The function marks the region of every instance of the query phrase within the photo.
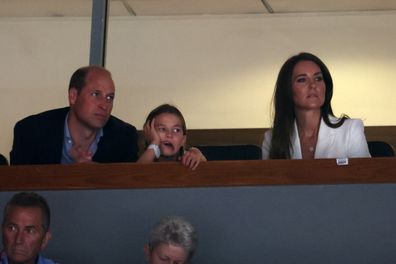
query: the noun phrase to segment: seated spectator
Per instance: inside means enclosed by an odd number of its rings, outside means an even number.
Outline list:
[[[333,92],[333,82],[329,71],[325,64],[315,55],[308,53],[301,53],[288,59],[283,65],[278,76],[273,99],[274,105],[274,117],[272,129],[265,133],[262,148],[262,159],[302,159],[337,158],[370,157],[362,121],[358,119],[351,119],[344,115],[339,118],[333,114],[331,103]]]
[[[197,236],[194,227],[189,222],[182,218],[177,216],[168,216],[161,219],[161,221],[154,226],[151,232],[148,243],[144,248],[146,259],[148,264],[159,264],[168,263],[187,264],[192,258],[197,246]]]
[[[40,255],[40,251],[44,249],[51,238],[51,234],[49,229],[50,225],[50,209],[45,199],[36,193],[28,192],[22,192],[14,195],[5,207],[4,212],[2,226],[3,245],[4,247],[1,258],[0,264],[55,264],[52,260],[47,259]]]
[[[163,104],[152,110],[148,116],[144,125],[144,135],[148,146],[144,153],[140,157],[138,161],[140,163],[148,163],[156,161],[179,161],[184,165],[192,169],[196,169],[200,162],[207,160],[198,148],[185,149],[187,137],[187,131],[185,121],[180,111],[174,106],[167,104]]]
[[[76,70],[71,77],[68,91],[69,107],[52,110],[28,117],[16,123],[14,130],[14,137],[12,150],[10,154],[10,165],[21,164],[53,164],[60,163],[64,164],[90,162],[108,163],[113,162],[133,162],[137,160],[138,149],[137,144],[137,131],[133,126],[111,115],[115,93],[114,83],[110,71],[98,66],[88,66]]]

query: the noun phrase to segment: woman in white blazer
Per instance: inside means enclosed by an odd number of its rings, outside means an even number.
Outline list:
[[[308,53],[301,53],[288,59],[283,65],[278,75],[273,99],[274,105],[274,119],[272,129],[265,133],[262,148],[262,159],[303,159],[326,158],[337,158],[370,157],[362,121],[358,119],[350,119],[344,115],[339,119],[334,116],[331,106],[331,101],[333,90],[333,82],[329,71],[324,63],[315,55]]]

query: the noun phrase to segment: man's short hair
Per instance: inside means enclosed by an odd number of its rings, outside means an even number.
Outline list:
[[[9,211],[11,207],[18,207],[37,208],[41,209],[43,217],[43,222],[42,224],[45,232],[49,232],[50,222],[50,209],[48,204],[45,198],[36,193],[32,192],[21,192],[14,195],[7,203],[4,209],[3,220],[2,226],[4,226]]]
[[[72,74],[69,85],[69,91],[71,88],[75,88],[77,90],[78,94],[86,84],[86,77],[88,73],[94,70],[104,71],[111,75],[109,71],[104,68],[100,66],[94,65],[90,65],[92,66],[88,66],[82,67],[78,69]]]

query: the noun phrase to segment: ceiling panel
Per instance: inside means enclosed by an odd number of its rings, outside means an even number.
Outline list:
[[[0,0],[0,17],[46,17],[69,16],[90,16],[92,11],[92,0],[66,0],[68,1],[60,0]]]
[[[396,10],[396,0],[110,0],[110,16],[145,16],[189,15],[199,15],[208,14],[212,15],[221,14],[268,14],[271,9],[276,13],[317,12],[330,12],[390,10]],[[0,0],[0,17],[43,17],[76,16],[91,16],[92,0]]]
[[[271,6],[275,13],[284,13],[307,12],[336,12],[340,11],[344,12],[353,11],[368,11],[391,10],[396,10],[396,0],[267,0],[268,4]]]
[[[127,0],[127,2],[135,12],[138,15],[191,15],[214,14],[255,14],[268,13],[261,0]]]
[[[80,17],[91,16],[92,12],[92,0],[0,0],[0,17]],[[127,8],[125,1],[117,0],[110,0],[109,9],[110,15],[119,16],[126,16],[131,15]]]

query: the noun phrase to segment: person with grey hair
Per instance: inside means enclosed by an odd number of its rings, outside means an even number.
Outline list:
[[[47,245],[51,237],[50,226],[50,210],[47,201],[41,196],[33,192],[21,192],[15,194],[5,206],[2,225],[2,233],[4,250],[1,254],[0,260],[0,264],[55,264],[52,260],[44,258],[40,253]]]
[[[152,228],[148,243],[145,245],[144,250],[148,264],[161,264],[165,263],[170,264],[187,264],[191,259],[196,249],[197,243],[197,237],[195,229],[191,223],[179,216],[165,216]]]

